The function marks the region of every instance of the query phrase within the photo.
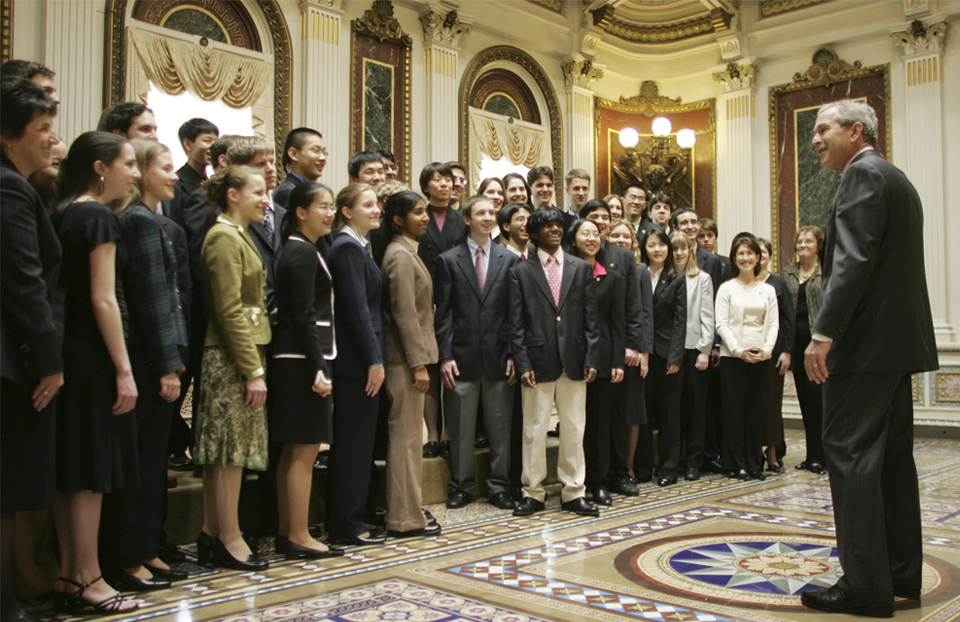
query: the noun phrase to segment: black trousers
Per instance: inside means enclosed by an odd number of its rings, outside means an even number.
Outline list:
[[[704,447],[703,455],[704,461],[712,461],[720,458],[722,445],[723,417],[723,408],[721,375],[719,366],[711,366],[706,372],[708,376],[706,401]]]
[[[612,481],[630,473],[626,460],[630,425],[637,425],[646,420],[645,385],[645,379],[640,374],[640,368],[627,366],[624,371],[624,380],[615,386],[614,420],[611,427],[611,434],[609,450],[610,454],[610,463],[608,475],[608,479]],[[648,473],[647,480],[651,479]]]
[[[365,391],[367,378],[338,377],[333,378],[333,430],[334,442],[330,449],[325,508],[325,525],[331,539],[349,538],[369,531],[363,517],[369,489],[380,396],[369,397]]]
[[[723,357],[720,364],[724,402],[723,418],[723,446],[722,453],[724,470],[735,472],[743,469],[749,472],[761,472],[762,434],[764,409],[767,402],[767,385],[769,374],[769,366],[774,363],[770,359],[752,364],[746,362],[738,358]]]
[[[824,408],[824,445],[833,500],[839,556],[844,575],[840,582],[846,589],[858,592],[865,598],[892,602],[894,589],[919,589],[921,585],[922,557],[921,520],[917,473],[913,455],[913,407],[910,372],[886,372],[882,373],[832,374],[823,386]]]
[[[586,471],[586,486],[592,490],[599,486],[607,486],[611,462],[610,458],[611,438],[615,416],[615,402],[618,385],[610,383],[610,378],[598,378],[587,385],[586,412],[584,435],[584,448]],[[624,431],[617,432],[622,436]]]
[[[710,369],[701,371],[696,369],[696,361],[700,353],[697,349],[685,350],[683,369],[683,377],[681,407],[681,428],[684,448],[683,461],[686,468],[700,469],[702,461],[704,444],[708,385],[710,378]]]
[[[809,464],[816,463],[827,466],[823,444],[823,419],[824,415],[822,387],[808,379],[804,364],[804,349],[809,341],[805,341],[803,348],[795,352],[791,369],[793,373],[805,431],[807,452],[805,461]]]
[[[176,405],[165,401],[159,396],[160,384],[147,359],[145,351],[139,346],[131,345],[128,351],[138,393],[136,412],[138,465],[140,476],[140,486],[117,490],[103,495],[99,537],[99,554],[101,565],[110,568],[125,568],[139,566],[143,561],[157,558],[162,538],[162,532],[165,510],[168,436]]]
[[[659,463],[657,473],[658,478],[676,479],[679,470],[681,439],[681,416],[680,411],[683,382],[685,371],[682,366],[677,373],[667,375],[667,360],[651,352],[646,391],[648,416],[656,412],[659,423]],[[641,427],[641,440],[644,435],[643,427]],[[640,447],[638,442],[638,452]]]

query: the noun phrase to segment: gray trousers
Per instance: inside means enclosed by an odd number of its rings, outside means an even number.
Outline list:
[[[449,486],[451,492],[459,490],[472,494],[475,489],[475,471],[474,446],[478,413],[482,404],[484,424],[489,442],[490,475],[487,481],[488,495],[492,496],[500,492],[509,492],[510,446],[513,398],[515,386],[508,386],[506,379],[492,380],[481,377],[480,381],[469,381],[457,380],[454,389],[449,390],[444,387],[444,407],[450,431],[451,447],[451,478]]]

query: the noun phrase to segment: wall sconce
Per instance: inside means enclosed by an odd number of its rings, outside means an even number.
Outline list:
[[[645,153],[639,153],[636,148],[639,143],[639,134],[635,128],[629,127],[622,128],[619,133],[619,142],[625,149],[626,153],[614,166],[615,173],[626,182],[634,181],[642,183],[652,192],[664,191],[673,194],[674,185],[686,176],[690,166],[690,150],[696,143],[696,132],[691,129],[681,129],[676,135],[676,144],[681,149],[676,149],[671,141],[672,123],[666,116],[655,117],[652,123],[653,143]]]

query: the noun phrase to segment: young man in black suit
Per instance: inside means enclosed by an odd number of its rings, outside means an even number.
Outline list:
[[[471,234],[466,242],[439,255],[434,286],[436,305],[436,332],[439,351],[441,378],[445,387],[444,404],[451,436],[451,477],[447,508],[460,508],[471,501],[475,486],[474,441],[481,400],[484,424],[489,441],[490,475],[487,481],[488,497],[491,504],[501,509],[512,509],[516,506],[509,493],[511,420],[515,378],[508,326],[503,320],[509,313],[509,271],[520,262],[518,257],[492,241],[490,234],[497,225],[497,216],[491,201],[483,196],[474,196],[464,202],[460,210]]]
[[[281,166],[287,173],[283,182],[277,186],[272,195],[275,203],[285,208],[288,206],[290,194],[297,186],[306,183],[314,183],[318,182],[323,172],[327,159],[327,152],[322,134],[313,128],[301,127],[291,131],[286,137]]]
[[[837,540],[843,577],[829,589],[803,592],[801,602],[808,607],[822,611],[882,617],[892,616],[894,597],[920,599],[922,583],[922,532],[917,473],[913,455],[913,408],[911,374],[938,369],[938,357],[924,264],[923,212],[919,195],[905,175],[877,152],[877,121],[875,111],[865,103],[843,100],[820,107],[812,141],[823,167],[842,173],[826,231],[821,305],[805,355],[805,369],[810,380],[823,384],[824,415],[823,440],[833,500]]]
[[[523,470],[524,497],[513,513],[517,516],[527,516],[544,509],[545,492],[542,485],[546,475],[546,434],[554,404],[557,409],[561,425],[558,476],[563,485],[562,508],[580,515],[599,516],[599,510],[585,499],[585,462],[582,442],[585,422],[586,385],[596,377],[600,351],[597,304],[591,265],[561,250],[561,242],[564,234],[562,213],[554,207],[545,207],[533,212],[527,224],[530,239],[538,248],[536,256],[519,264],[511,271],[510,312],[511,341],[516,371],[522,383],[524,421]]]

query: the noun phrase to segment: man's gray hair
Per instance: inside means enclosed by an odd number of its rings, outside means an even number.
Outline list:
[[[858,122],[862,124],[864,140],[876,148],[878,141],[878,122],[874,109],[866,103],[846,99],[824,104],[817,113],[821,114],[828,110],[836,110],[836,117],[838,122],[842,127],[847,128]]]

